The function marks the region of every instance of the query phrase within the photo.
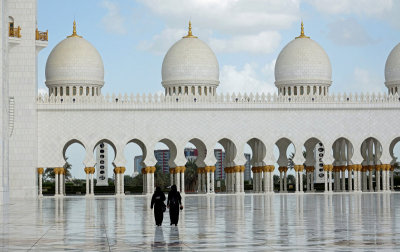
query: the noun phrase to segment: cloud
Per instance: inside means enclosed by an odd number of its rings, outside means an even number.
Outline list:
[[[368,93],[377,92],[386,92],[386,88],[385,87],[382,79],[371,71],[370,70],[359,67],[355,67],[354,71],[353,72],[353,80],[351,81],[351,85],[350,85],[346,88],[346,92],[355,92],[359,93],[361,92],[365,93],[370,92]]]
[[[150,41],[143,41],[139,43],[138,48],[138,49],[152,52],[158,55],[162,55],[166,54],[167,50],[180,38],[187,32],[183,29],[178,29],[168,28],[163,30],[160,34],[155,35]]]
[[[372,38],[371,38],[365,29],[353,18],[343,18],[328,25],[328,38],[332,40],[335,43],[339,45],[361,46],[377,42]]]
[[[164,35],[171,35],[171,31],[186,30],[188,19],[192,20],[193,31],[196,36],[209,43],[212,48],[217,52],[228,53],[245,52],[250,53],[261,53],[265,54],[270,53],[276,49],[281,41],[280,30],[290,28],[293,23],[299,20],[300,6],[300,0],[275,0],[271,1],[261,0],[248,1],[244,0],[188,0],[184,1],[174,0],[169,1],[155,0],[139,0],[166,24],[166,28],[159,34],[153,37],[154,40],[143,42],[150,45],[140,47],[158,53],[163,50],[165,51],[168,37],[164,40]],[[175,35],[174,40],[169,44],[168,48],[183,35],[187,32]]]
[[[223,66],[221,71],[220,80],[221,83],[217,89],[219,93],[233,93],[231,92],[240,93],[251,93],[249,92],[258,93],[276,93],[276,88],[274,85],[274,70],[275,60],[261,68],[254,64],[245,64],[242,69],[238,69],[236,66],[228,65]],[[262,73],[261,76],[257,73]]]
[[[38,95],[43,95],[48,94],[48,88],[39,88],[38,91]]]
[[[268,54],[276,50],[281,42],[281,36],[278,32],[274,31],[265,31],[267,32],[262,32],[256,35],[248,35],[233,37],[229,39],[225,39],[209,38],[209,44],[216,52],[227,53],[244,52],[253,53],[257,54],[258,53]]]
[[[124,25],[125,23],[124,18],[120,12],[119,6],[114,2],[104,0],[101,5],[101,6],[107,10],[107,14],[103,17],[101,21],[106,31],[110,33],[123,35],[126,34],[126,29]]]
[[[312,4],[318,11],[329,14],[351,14],[364,15],[372,17],[379,17],[392,10],[393,4],[393,0],[335,0],[333,3],[332,0],[309,0],[308,2]]]
[[[229,34],[245,34],[258,33],[259,31],[271,29],[285,29],[290,27],[294,21],[298,20],[300,8],[300,2],[295,0],[255,0],[251,1],[245,0],[188,0],[184,1],[178,0],[172,0],[168,1],[160,0],[139,0],[153,12],[162,18],[171,25],[180,27],[190,19],[192,20],[194,25],[198,27],[217,30]]]

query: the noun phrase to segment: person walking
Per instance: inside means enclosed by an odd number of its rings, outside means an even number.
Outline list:
[[[160,187],[156,187],[156,191],[154,193],[152,197],[151,204],[151,208],[152,210],[154,205],[154,215],[155,221],[157,226],[161,226],[161,225],[163,221],[163,215],[166,207],[164,202],[166,198],[165,197],[164,193],[162,192]]]
[[[177,226],[179,218],[179,210],[182,210],[183,208],[181,201],[181,196],[179,192],[177,191],[177,187],[176,185],[172,185],[171,188],[171,190],[168,195],[167,206],[169,208],[170,218],[170,225],[174,225]]]

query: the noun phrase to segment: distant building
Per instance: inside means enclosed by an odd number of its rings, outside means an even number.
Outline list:
[[[221,180],[225,179],[225,173],[224,169],[225,167],[223,161],[225,157],[225,152],[221,149],[214,149],[214,154],[217,160],[216,164],[215,165],[216,168],[215,173],[215,180]]]
[[[137,156],[135,156],[134,159],[134,170],[132,176],[133,177],[137,176],[136,175],[141,173],[141,169],[143,168],[141,164],[142,160],[143,160],[143,156],[141,155]]]
[[[251,179],[251,168],[250,161],[251,157],[250,154],[246,153],[244,154],[247,161],[246,160],[245,166],[244,177],[244,181],[250,181]]]
[[[154,153],[155,156],[157,161],[157,165],[160,166],[163,173],[169,173],[169,166],[168,162],[170,158],[170,152],[167,148],[167,150],[155,150]]]

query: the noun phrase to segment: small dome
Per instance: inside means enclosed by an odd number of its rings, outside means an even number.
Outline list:
[[[387,87],[400,84],[400,43],[393,48],[388,57],[385,66],[385,84]]]
[[[173,45],[168,51],[163,61],[162,68],[162,84],[164,87],[178,85],[204,85],[217,86],[219,83],[219,65],[216,56],[207,44],[191,34],[191,26],[189,23],[189,31],[188,35],[184,37]]]
[[[293,40],[282,49],[276,61],[275,68],[275,85],[279,87],[287,85],[303,85],[301,84],[310,85],[331,85],[332,81],[331,82],[332,71],[331,64],[328,56],[322,47],[317,43],[304,35],[303,25],[302,28],[302,32],[300,36]]]
[[[82,37],[76,34],[75,20],[74,22],[74,29],[73,34],[62,41],[52,50],[47,60],[45,72],[46,78],[46,83],[47,87],[65,85],[89,85],[104,86],[104,68],[102,59],[95,47]]]

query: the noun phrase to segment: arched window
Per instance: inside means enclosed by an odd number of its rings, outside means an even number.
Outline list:
[[[63,87],[60,87],[60,96],[63,96]]]
[[[75,96],[76,96],[76,91],[77,91],[75,86],[73,87],[73,91],[72,95]]]
[[[82,96],[83,94],[83,89],[82,85],[79,89],[79,95]]]
[[[204,95],[207,95],[207,87],[204,87]]]
[[[322,93],[322,89],[320,85],[319,90],[319,95],[323,94]]]
[[[195,86],[192,86],[191,89],[192,95],[195,95]]]
[[[178,89],[178,94],[181,94],[182,92],[182,88],[180,86]]]
[[[304,93],[304,87],[302,85],[300,88],[300,95],[303,95]]]
[[[395,87],[395,93],[398,93],[398,89],[399,88]]]
[[[57,94],[58,88],[55,88],[55,96],[59,95]]]
[[[286,88],[283,88],[283,95],[286,95]]]
[[[70,94],[70,88],[68,87],[66,87],[66,96],[69,96]]]
[[[311,94],[310,93],[310,86],[307,86],[307,95]]]
[[[188,86],[185,86],[185,94],[188,95]]]
[[[313,89],[313,95],[315,95],[317,91],[316,90],[316,86],[314,86]]]
[[[198,90],[198,94],[201,95],[201,87],[199,85]]]
[[[294,90],[294,95],[297,95],[297,87],[295,85]]]
[[[89,87],[86,87],[86,96],[90,95],[89,94]]]
[[[176,89],[177,88],[173,87],[173,94],[176,94]]]
[[[291,87],[288,87],[288,94],[290,97],[291,93]]]

